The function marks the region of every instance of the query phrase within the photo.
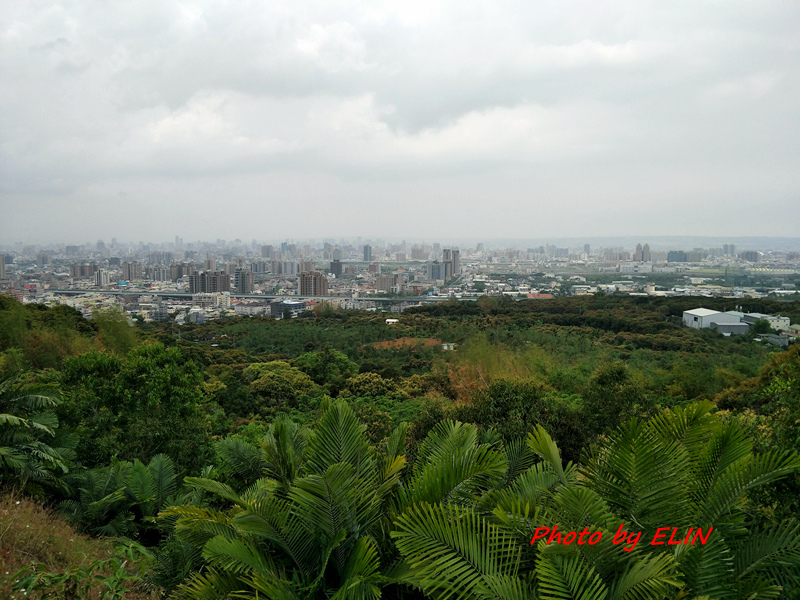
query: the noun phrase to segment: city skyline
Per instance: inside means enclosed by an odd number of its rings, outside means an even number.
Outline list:
[[[477,246],[489,250],[522,249],[541,246],[553,246],[566,247],[578,252],[582,247],[601,248],[623,248],[635,251],[643,244],[660,251],[682,249],[723,247],[732,244],[742,250],[777,251],[800,251],[800,237],[744,236],[664,236],[629,235],[623,236],[550,237],[519,239],[437,237],[431,239],[410,237],[370,236],[326,236],[317,238],[279,237],[272,239],[226,239],[222,238],[192,240],[177,236],[164,240],[129,240],[105,237],[94,240],[60,239],[34,243],[18,241],[11,243],[0,243],[0,251],[19,252],[28,247],[33,247],[43,250],[63,250],[70,247],[86,249],[109,250],[114,247],[117,253],[140,250],[144,246],[153,249],[159,249],[208,251],[214,249],[242,247],[256,253],[265,245],[273,244],[310,245],[316,248],[325,246],[340,247],[353,247],[368,263],[372,258],[372,252],[395,246],[401,246],[411,249],[415,247],[434,247],[473,248]],[[369,248],[369,259],[364,252],[365,248]]]

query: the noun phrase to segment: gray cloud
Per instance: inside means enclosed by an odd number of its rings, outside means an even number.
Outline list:
[[[250,237],[350,234],[495,237],[624,234],[796,235],[800,221],[800,102],[800,10],[792,2],[588,2],[197,2],[96,3],[84,1],[54,3],[7,3],[0,6],[0,209],[0,241],[126,237],[145,230],[151,240],[180,233],[186,238]]]

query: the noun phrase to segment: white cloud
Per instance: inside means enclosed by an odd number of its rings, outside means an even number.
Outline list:
[[[769,189],[776,207],[797,197],[800,125],[799,11],[781,1],[664,4],[628,1],[590,2],[362,2],[154,1],[139,3],[3,3],[0,8],[0,205],[50,203],[59,212],[111,185],[158,194],[156,181],[180,197],[198,198],[178,189],[236,189],[244,207],[268,179],[274,195],[304,193],[303,204],[327,215],[324,226],[344,227],[352,216],[330,216],[328,198],[400,197],[410,181],[424,206],[446,202],[452,215],[501,192],[522,216],[531,216],[526,189],[554,202],[561,198],[573,208],[548,220],[551,227],[571,227],[577,210],[595,215],[586,227],[619,229],[620,219],[596,210],[599,195],[617,212],[657,210],[667,201],[661,190],[684,202],[711,202],[726,210]],[[16,223],[0,222],[0,237],[37,229],[38,211],[16,211]],[[791,234],[800,224],[796,216],[765,221]],[[463,217],[458,228],[483,229],[486,219]],[[740,214],[729,214],[720,222],[748,223]],[[103,196],[112,205],[120,200],[116,192]]]

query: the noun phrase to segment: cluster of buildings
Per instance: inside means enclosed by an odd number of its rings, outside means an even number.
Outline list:
[[[729,244],[680,251],[647,239],[624,246],[561,246],[553,244],[525,247],[490,247],[483,243],[457,247],[434,243],[396,243],[377,239],[267,244],[237,240],[187,243],[177,236],[174,243],[130,245],[114,240],[97,244],[0,247],[0,289],[28,302],[81,302],[73,297],[77,292],[90,299],[119,297],[131,314],[154,320],[170,318],[204,319],[236,314],[283,317],[301,312],[324,301],[348,308],[401,310],[421,302],[450,298],[473,299],[483,295],[543,299],[569,295],[611,294],[748,298],[797,295],[800,282],[800,252],[790,248],[761,250]],[[286,307],[272,306],[276,300],[306,304]],[[135,302],[132,298],[151,299]]]
[[[753,326],[760,321],[767,323],[771,331],[765,331],[761,334],[771,343],[784,347],[800,338],[800,324],[792,325],[789,317],[753,312],[744,312],[740,310],[720,311],[703,308],[698,308],[682,312],[683,322],[685,326],[697,329],[712,329],[725,336],[747,334]]]
[[[259,296],[346,297],[361,297],[373,295],[425,295],[450,280],[457,280],[461,273],[459,249],[413,245],[410,253],[426,260],[412,265],[392,262],[406,257],[406,245],[382,247],[379,253],[368,243],[361,246],[358,253],[350,244],[339,246],[327,243],[322,246],[289,244],[256,246],[248,248],[225,245],[205,248],[207,253],[196,250],[174,251],[184,243],[179,238],[171,250],[155,249],[148,246],[135,250],[130,248],[120,251],[125,257],[113,256],[120,249],[115,240],[109,248],[101,241],[94,247],[68,246],[57,251],[40,252],[37,247],[35,258],[29,255],[33,249],[24,248],[22,254],[3,256],[4,280],[0,286],[24,291],[23,296],[33,301],[50,292],[78,290],[97,293],[114,291],[201,294],[230,293],[234,297]],[[6,263],[12,265],[7,277]],[[386,260],[384,265],[375,258]]]

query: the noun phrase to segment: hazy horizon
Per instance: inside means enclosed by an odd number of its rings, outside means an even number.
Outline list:
[[[6,3],[0,6],[0,246],[56,240],[137,239],[269,239],[347,237],[427,239],[535,239],[668,236],[691,237],[796,236],[800,228],[800,9],[792,2],[658,3],[625,1],[557,3],[411,2],[176,2],[168,0],[136,3]]]
[[[364,244],[397,244],[405,241],[410,247],[416,244],[430,245],[437,243],[442,247],[473,248],[480,242],[487,250],[511,249],[524,249],[542,245],[578,248],[588,243],[593,248],[632,248],[638,244],[649,244],[652,251],[688,250],[699,246],[701,248],[721,247],[726,244],[735,244],[737,251],[745,250],[800,251],[800,237],[729,236],[587,236],[587,237],[504,239],[503,238],[458,238],[458,237],[427,238],[401,237],[390,236],[324,236],[319,238],[225,239],[219,237],[217,240],[196,240],[181,238],[183,249],[201,244],[215,244],[221,238],[226,245],[235,245],[237,240],[247,247],[255,242],[258,244],[281,244],[283,242],[321,245],[326,242],[343,245],[363,246]],[[99,238],[98,240],[61,240],[27,244],[45,248],[71,245],[94,245],[101,240],[109,247],[113,238]],[[120,246],[138,247],[139,244],[167,247],[174,243],[174,237],[168,240],[116,240]],[[16,244],[0,244],[0,249],[12,249]]]

